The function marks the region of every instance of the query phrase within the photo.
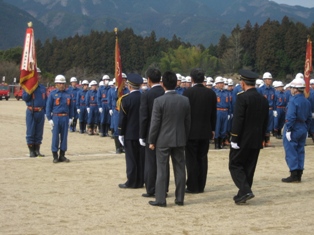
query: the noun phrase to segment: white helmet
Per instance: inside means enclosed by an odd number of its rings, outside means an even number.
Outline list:
[[[233,80],[230,78],[228,80],[228,86],[233,86],[234,84]]]
[[[108,85],[110,86],[114,85],[113,81],[109,81]]]
[[[148,80],[145,78],[143,78],[143,84],[147,84]]]
[[[297,77],[290,83],[290,87],[295,88],[305,88],[305,83],[304,79],[300,78],[301,77]]]
[[[207,81],[209,81],[213,83],[214,81],[212,77],[207,77]]]
[[[278,81],[274,81],[272,84],[274,88],[277,88],[278,86],[277,87]]]
[[[93,79],[90,83],[90,86],[97,85],[97,82],[94,80]]]
[[[189,76],[185,77],[186,81],[186,82],[191,83],[191,78],[192,77]]]
[[[310,79],[310,84],[313,85],[314,83],[314,79]]]
[[[228,85],[228,79],[227,78],[223,78],[224,84],[227,85]]]
[[[277,81],[277,86],[275,87],[284,87],[284,85],[282,81]]]
[[[100,81],[99,84],[99,86],[104,86],[104,81]]]
[[[116,79],[114,77],[113,79],[113,83],[115,84],[116,83]]]
[[[104,75],[102,78],[102,80],[110,80],[110,77],[108,75]]]
[[[207,79],[206,85],[213,85],[213,82],[211,81],[209,80],[211,79]]]
[[[256,85],[258,86],[262,84],[263,84],[263,80],[261,79],[256,79]]]
[[[263,79],[273,79],[271,73],[267,72],[266,71],[263,75]]]
[[[40,68],[36,67],[37,73],[41,73],[41,72]]]
[[[55,78],[55,83],[66,83],[66,80],[64,76],[62,75],[57,75]]]
[[[215,81],[216,85],[218,83],[224,83],[224,79],[220,76],[219,76],[217,77],[216,77]]]
[[[77,78],[75,77],[71,77],[70,80],[70,82],[77,82]]]
[[[122,78],[127,78],[127,75],[124,73],[122,73]]]
[[[182,76],[181,77],[181,82],[183,83],[187,82],[186,77]]]
[[[295,78],[300,78],[304,80],[304,75],[301,73],[297,73],[299,74],[296,74]]]
[[[181,74],[177,73],[176,74],[177,80],[180,81],[182,80],[182,78]]]
[[[90,83],[86,80],[83,80],[82,85],[88,85]]]

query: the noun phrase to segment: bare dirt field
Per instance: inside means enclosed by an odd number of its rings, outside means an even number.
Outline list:
[[[65,154],[72,162],[53,164],[50,148],[51,142],[51,133],[48,122],[45,123],[44,137],[41,152],[47,155],[43,158],[29,158],[25,137],[25,102],[11,99],[7,101],[0,101],[0,128],[1,132],[0,151],[0,234],[236,234],[313,234],[314,228],[314,146],[311,140],[307,139],[305,167],[302,183],[287,184],[281,182],[281,177],[287,177],[289,172],[285,162],[282,141],[271,138],[274,147],[261,150],[253,186],[254,198],[242,206],[235,205],[232,199],[237,190],[231,179],[228,169],[228,149],[220,150],[209,149],[209,165],[207,185],[203,194],[186,194],[184,207],[174,205],[174,184],[172,171],[166,209],[148,205],[149,199],[141,197],[145,189],[119,189],[118,184],[126,181],[124,154],[115,154],[113,141],[110,137],[89,136],[76,133],[69,133],[68,150]]]

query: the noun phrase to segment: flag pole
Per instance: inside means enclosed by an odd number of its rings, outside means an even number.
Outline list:
[[[306,49],[306,57],[305,61],[304,76],[306,87],[305,86],[305,91],[304,93],[306,98],[308,98],[310,93],[310,76],[313,69],[312,64],[312,42],[310,37],[308,34]]]

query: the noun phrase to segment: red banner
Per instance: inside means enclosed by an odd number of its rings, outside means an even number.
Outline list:
[[[118,37],[116,36],[115,53],[115,75],[116,83],[118,90],[118,98],[120,98],[123,94],[123,86],[124,86],[122,82],[122,67],[121,63],[120,50],[118,42]]]
[[[312,42],[309,37],[307,41],[306,52],[305,69],[304,73],[304,77],[306,86],[305,91],[305,97],[308,98],[310,93],[310,76],[313,69],[312,64]]]
[[[20,84],[23,89],[29,94],[32,94],[34,90],[38,87],[38,82],[37,65],[35,48],[34,33],[33,29],[30,22],[30,27],[26,29],[26,34],[24,43],[24,47],[22,57],[20,71]]]

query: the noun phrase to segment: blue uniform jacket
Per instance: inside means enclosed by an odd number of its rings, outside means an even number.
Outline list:
[[[67,91],[61,91],[57,89],[51,92],[48,98],[46,109],[46,115],[48,120],[51,120],[53,114],[64,113],[68,114],[69,118],[73,118],[74,114],[74,106],[73,106],[71,94]]]

